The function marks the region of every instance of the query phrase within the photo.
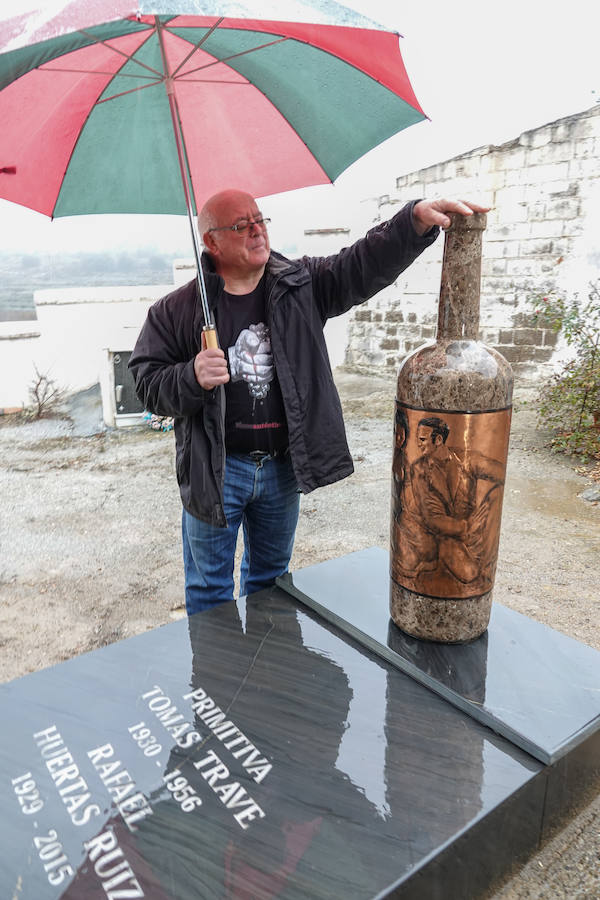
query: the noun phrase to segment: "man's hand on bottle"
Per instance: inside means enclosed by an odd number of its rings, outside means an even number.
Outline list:
[[[204,334],[202,334],[202,349],[196,356],[194,360],[194,371],[197,382],[204,390],[210,390],[219,385],[227,383],[230,377],[224,353],[221,348],[211,348],[207,349]]]
[[[491,208],[467,201],[461,201],[442,199],[432,201],[422,200],[415,204],[412,211],[414,228],[421,237],[433,226],[438,226],[445,230],[450,226],[451,220],[446,213],[456,213],[467,216],[473,213],[487,213]]]

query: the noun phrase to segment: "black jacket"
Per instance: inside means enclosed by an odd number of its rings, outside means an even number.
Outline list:
[[[371,229],[365,237],[334,255],[290,260],[272,252],[265,271],[266,315],[271,334],[272,351],[286,411],[291,459],[299,488],[304,494],[352,474],[353,466],[346,439],[340,401],[333,380],[323,330],[326,321],[363,302],[394,281],[437,236],[437,228],[419,238],[412,225],[412,202],[390,220]],[[183,505],[189,513],[216,526],[226,526],[223,506],[224,455],[224,388],[205,391],[194,378],[194,358],[201,348],[201,332],[204,322],[195,279],[152,305],[129,362],[135,379],[137,394],[146,409],[159,415],[175,416],[176,470]],[[225,283],[214,271],[206,253],[202,261],[209,303],[218,323],[218,305]]]

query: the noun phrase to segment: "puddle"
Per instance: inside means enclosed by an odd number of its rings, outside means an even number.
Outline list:
[[[553,478],[543,480],[511,474],[507,479],[505,491],[505,502],[530,509],[549,517],[560,519],[573,519],[594,522],[598,527],[598,536],[600,536],[600,510],[598,505],[584,500],[579,496],[587,486],[585,482],[570,478],[561,479]]]

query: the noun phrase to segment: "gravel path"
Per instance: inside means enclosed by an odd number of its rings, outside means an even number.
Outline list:
[[[0,468],[2,554],[0,560],[0,681],[5,681],[183,616],[179,526],[180,506],[174,472],[173,436],[141,428],[109,432],[90,437],[75,436],[69,422],[48,421],[17,427],[0,420]],[[600,503],[588,503],[579,496],[589,484],[568,462],[547,452],[529,407],[517,404],[513,423],[495,596],[496,600],[600,650]],[[387,549],[394,386],[392,382],[337,373],[356,470],[354,477],[302,498],[300,521],[292,564],[295,569],[377,544]],[[532,900],[536,898],[600,899],[600,798],[590,795],[590,804],[493,897],[497,900]]]

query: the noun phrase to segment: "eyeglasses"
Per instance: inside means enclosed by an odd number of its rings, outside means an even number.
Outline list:
[[[247,229],[253,225],[255,225],[260,228],[264,228],[271,222],[271,218],[259,216],[253,219],[242,219],[233,225],[229,226],[222,226],[210,228],[207,230],[210,232],[228,230],[239,233],[244,233]]]

